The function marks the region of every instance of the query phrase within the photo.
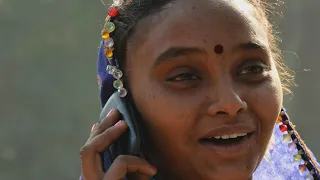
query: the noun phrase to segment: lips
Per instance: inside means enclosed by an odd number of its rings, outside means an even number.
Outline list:
[[[226,139],[234,137],[236,135],[237,137],[246,135],[255,131],[255,129],[251,127],[244,125],[240,125],[228,125],[215,128],[208,131],[203,135],[199,138],[202,139],[215,138],[220,139],[218,138]]]
[[[227,157],[231,157],[237,156],[245,152],[251,146],[252,146],[256,138],[255,134],[255,129],[251,127],[244,125],[234,125],[230,126],[224,126],[216,128],[210,130],[202,136],[199,140],[200,144],[204,147],[221,155]]]

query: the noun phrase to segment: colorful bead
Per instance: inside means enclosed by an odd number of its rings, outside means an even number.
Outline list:
[[[118,89],[119,96],[121,97],[125,97],[127,94],[127,90],[125,88],[122,88]]]
[[[305,164],[300,164],[299,167],[299,171],[301,172],[305,172],[307,168]]]
[[[108,73],[109,74],[113,74],[116,69],[116,67],[114,66],[108,65],[106,69],[106,70]]]
[[[113,74],[114,78],[119,79],[121,79],[123,75],[122,71],[118,69],[117,70],[113,72]]]
[[[109,50],[106,50],[105,55],[109,58],[113,56],[113,52]]]
[[[297,162],[302,160],[302,156],[300,154],[296,154],[295,156],[294,154],[294,161]]]
[[[285,142],[289,142],[292,141],[292,142],[288,144],[289,149],[292,150],[298,150],[298,153],[293,156],[293,159],[295,162],[304,161],[304,164],[299,165],[299,170],[301,173],[302,176],[306,170],[309,170],[310,174],[309,176],[306,176],[306,179],[312,180],[315,179],[315,178],[320,180],[320,176],[319,179],[318,176],[315,172],[320,170],[312,164],[316,164],[312,158],[308,153],[308,151],[304,144],[301,140],[299,135],[295,130],[295,126],[291,123],[290,122],[289,118],[286,113],[285,109],[283,109],[280,114],[277,120],[278,123],[282,118],[282,123],[279,127],[280,131],[283,132],[287,131],[289,133],[283,134],[283,138]]]
[[[276,121],[278,123],[282,122],[282,117],[280,116],[279,115]]]
[[[284,134],[283,136],[283,140],[286,142],[290,142],[291,140],[291,135],[289,134]]]
[[[123,88],[123,84],[121,80],[116,80],[113,82],[113,86],[117,89]]]
[[[111,22],[107,22],[109,23],[106,23],[105,27],[108,32],[110,33],[114,31],[115,29],[115,24]]]
[[[113,2],[112,7],[108,9],[108,15],[105,20],[104,28],[101,34],[103,40],[105,50],[104,52],[107,59],[107,63],[106,72],[111,75],[116,79],[113,83],[114,88],[118,89],[119,96],[121,97],[125,97],[128,93],[126,89],[124,88],[123,87],[123,83],[121,79],[123,75],[122,71],[116,66],[112,66],[112,61],[117,64],[117,60],[113,58],[113,53],[114,47],[113,49],[114,44],[114,40],[110,37],[110,33],[111,33],[116,30],[115,24],[110,19],[118,15],[119,13],[117,6],[119,6],[125,1],[123,0],[113,0]]]
[[[108,48],[112,48],[114,46],[114,42],[112,38],[108,38],[104,40],[104,45]]]
[[[118,13],[118,12],[117,8],[113,7],[111,8],[109,8],[108,11],[108,15],[111,17],[115,17]]]
[[[112,55],[110,56],[107,55],[108,54],[112,54],[110,53],[114,54],[112,53],[114,49],[112,48],[105,48],[105,53],[107,57],[109,58],[113,56]]]
[[[109,38],[109,36],[110,36],[108,31],[105,29],[102,31],[102,38],[105,39]]]
[[[296,144],[293,142],[288,144],[288,148],[292,151],[296,149]]]
[[[287,131],[287,126],[284,124],[283,124],[279,126],[281,132],[283,132]]]

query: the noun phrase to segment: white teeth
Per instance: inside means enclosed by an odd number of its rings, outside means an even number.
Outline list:
[[[224,139],[229,139],[231,137],[228,135],[222,135],[221,138]]]
[[[236,134],[232,134],[231,133],[230,138],[237,138],[237,134],[235,133]]]
[[[248,134],[246,133],[239,133],[236,135],[241,136],[246,136]]]
[[[216,136],[213,138],[218,139],[228,139],[233,138],[242,137],[247,135],[247,133],[235,133],[233,134],[228,134],[220,136]]]

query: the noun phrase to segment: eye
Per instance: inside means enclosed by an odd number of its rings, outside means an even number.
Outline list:
[[[199,80],[200,78],[194,74],[192,73],[182,73],[180,74],[175,76],[167,79],[167,81],[178,82],[186,81],[190,81]]]
[[[261,74],[267,70],[268,69],[264,66],[260,65],[251,65],[253,66],[248,66],[241,70],[238,74],[238,75],[253,74]]]

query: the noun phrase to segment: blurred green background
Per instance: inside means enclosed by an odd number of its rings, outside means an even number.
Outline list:
[[[101,25],[106,15],[106,9],[99,0],[92,1],[80,0],[0,0],[0,123],[0,180],[71,180],[78,179],[80,173],[79,160],[79,149],[85,142],[88,137],[92,124],[97,121],[100,109],[96,79],[96,66],[97,50],[100,40]],[[301,135],[319,159],[320,157],[319,133],[318,129],[320,122],[318,115],[320,98],[320,86],[318,79],[320,75],[319,45],[320,20],[320,1],[316,0],[301,1],[297,0],[287,0],[284,11],[284,20],[280,21],[278,29],[283,40],[281,47],[284,51],[285,59],[289,66],[297,71],[296,83],[300,86],[294,89],[294,96],[286,96],[286,106]]]

